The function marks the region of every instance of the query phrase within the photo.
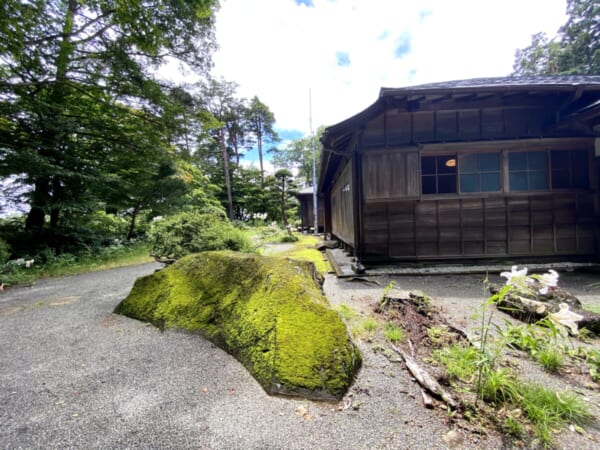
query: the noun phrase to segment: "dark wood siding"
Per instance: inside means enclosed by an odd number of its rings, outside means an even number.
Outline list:
[[[536,84],[529,87],[517,84],[513,90],[511,80],[506,86],[477,84],[467,89],[429,86],[418,89],[382,90],[379,100],[361,113],[333,127],[324,135],[323,143],[330,152],[325,160],[337,162],[324,173],[322,189],[328,193],[326,218],[332,223],[332,233],[354,248],[356,258],[368,261],[469,259],[558,256],[581,256],[591,260],[600,257],[600,194],[599,187],[600,157],[594,157],[598,138],[596,126],[599,117],[597,80],[590,86],[551,88]],[[352,166],[345,162],[345,158],[352,160]]]
[[[498,107],[484,107],[476,109],[454,109],[434,111],[430,110],[408,112],[391,109],[368,122],[365,127],[362,144],[364,148],[381,148],[433,142],[450,142],[480,140],[512,139],[544,136],[556,119],[551,110],[541,107],[528,107],[503,109]]]
[[[350,246],[354,246],[354,225],[353,194],[354,188],[352,185],[352,165],[349,161],[334,184],[331,194],[331,210],[332,232],[338,238]]]
[[[313,194],[302,194],[298,196],[300,204],[299,210],[301,222],[301,228],[306,229],[314,227],[314,215]],[[324,200],[322,196],[319,196],[317,201],[318,213],[318,225],[321,230],[324,226],[324,221],[325,213]]]
[[[442,258],[482,258],[511,256],[594,255],[595,251],[593,194],[589,193],[549,194],[533,195],[446,199],[378,202],[365,202],[364,260],[393,259],[408,260]]]
[[[419,155],[417,150],[409,151],[367,152],[362,157],[363,197],[368,200],[415,197],[419,196],[420,189],[419,172]]]

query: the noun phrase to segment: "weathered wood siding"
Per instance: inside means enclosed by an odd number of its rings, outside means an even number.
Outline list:
[[[363,154],[362,161],[363,198],[367,201],[371,200],[413,197],[418,197],[420,192],[419,169],[419,155],[418,150],[399,151],[371,152]]]
[[[590,171],[590,190],[576,189],[519,192],[509,190],[508,151],[582,150],[590,152],[589,162],[592,167],[592,139],[572,139],[580,136],[577,130],[554,126],[560,119],[552,99],[509,97],[497,100],[491,97],[458,105],[442,98],[411,111],[409,107],[390,107],[365,125],[358,154],[362,159],[362,189],[360,227],[361,257],[366,260],[402,260],[569,255],[597,255],[597,217],[599,203],[596,174]],[[460,163],[462,155],[496,151],[500,156],[501,189],[491,192],[436,194],[422,193],[421,158],[425,156],[452,154]]]
[[[302,229],[308,229],[314,226],[314,211],[313,198],[312,194],[304,194],[298,196],[300,207],[299,211],[300,215]],[[322,196],[319,196],[317,200],[318,214],[318,225],[321,230],[324,225],[325,221],[324,219],[325,215],[324,200]]]
[[[353,202],[354,188],[352,181],[352,163],[348,162],[342,171],[334,184],[331,194],[331,211],[332,233],[338,238],[350,246],[354,246],[354,219]]]
[[[452,110],[422,110],[415,112],[406,112],[391,108],[370,121],[366,126],[363,134],[362,143],[363,148],[374,148],[400,146],[421,143],[524,138],[535,138],[547,134],[546,130],[557,118],[554,113],[554,108],[540,106],[502,106],[491,107],[488,100],[487,107]]]
[[[471,198],[377,202],[366,203],[364,207],[364,245],[363,254],[365,259],[402,259],[406,260],[436,258],[478,258],[511,256],[594,255],[596,251],[593,195],[589,193],[555,194],[544,194],[479,198]]]

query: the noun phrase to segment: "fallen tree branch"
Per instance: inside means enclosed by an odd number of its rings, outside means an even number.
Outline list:
[[[436,396],[440,398],[449,406],[454,409],[457,409],[458,404],[450,394],[442,388],[442,386],[426,371],[420,367],[414,359],[401,349],[390,343],[390,347],[396,352],[401,355],[409,371],[419,383],[423,387]]]

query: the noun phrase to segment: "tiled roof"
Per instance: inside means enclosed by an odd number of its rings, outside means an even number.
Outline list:
[[[415,91],[441,89],[458,89],[496,87],[494,88],[510,87],[543,86],[552,87],[559,86],[600,85],[600,76],[566,75],[558,76],[520,76],[484,78],[476,78],[472,79],[448,81],[424,84],[399,88],[381,88],[380,97],[390,93],[408,91]]]

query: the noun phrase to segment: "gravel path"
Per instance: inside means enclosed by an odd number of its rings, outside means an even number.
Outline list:
[[[135,279],[159,268],[155,263],[39,282],[32,287],[11,288],[0,294],[0,448],[12,449],[95,448],[251,449],[370,449],[374,448],[417,449],[448,448],[443,438],[449,430],[446,412],[440,409],[428,410],[422,407],[419,389],[401,366],[360,342],[365,363],[348,395],[338,404],[323,403],[269,396],[237,361],[199,336],[172,331],[162,332],[151,326],[112,313],[117,304],[127,295]],[[346,303],[358,309],[365,308],[380,295],[382,287],[327,276],[324,288],[333,306]],[[434,297],[455,286],[457,294],[448,300],[463,312],[467,289],[456,277],[428,279],[407,276],[397,283],[404,289],[422,288]],[[458,430],[458,440],[450,445],[462,448],[499,448],[503,445],[498,435],[479,436]]]

